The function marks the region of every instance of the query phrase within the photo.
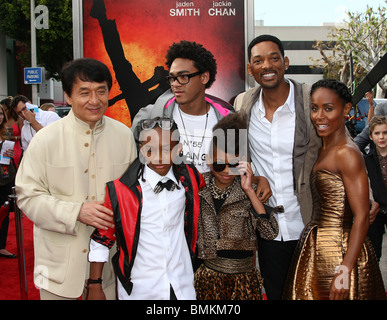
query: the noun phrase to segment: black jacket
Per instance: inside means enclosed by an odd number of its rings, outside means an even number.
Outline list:
[[[385,210],[387,213],[387,191],[385,187],[383,179],[379,161],[377,153],[376,148],[372,148],[369,153],[365,157],[365,161],[371,186],[373,192],[374,200],[379,203],[381,210]]]

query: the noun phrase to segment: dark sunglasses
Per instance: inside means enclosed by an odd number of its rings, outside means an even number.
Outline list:
[[[141,128],[144,130],[150,130],[154,128],[157,124],[161,129],[166,130],[170,130],[172,127],[174,123],[174,120],[169,118],[161,118],[159,119],[145,119],[140,121]]]
[[[217,172],[221,172],[225,170],[226,166],[229,166],[231,168],[236,168],[239,164],[239,162],[235,163],[223,163],[213,162],[212,166],[213,170]]]

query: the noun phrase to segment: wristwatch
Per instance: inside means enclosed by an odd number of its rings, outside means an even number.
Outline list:
[[[100,284],[102,283],[102,279],[100,278],[96,279],[88,279],[87,283],[88,285],[93,284]]]

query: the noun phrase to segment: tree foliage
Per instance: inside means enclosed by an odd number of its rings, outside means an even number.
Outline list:
[[[359,83],[370,70],[376,65],[379,60],[387,50],[387,22],[386,18],[387,14],[385,6],[379,6],[377,11],[368,6],[364,12],[354,13],[348,12],[348,21],[346,20],[343,25],[334,27],[328,36],[332,40],[328,42],[317,41],[315,47],[321,54],[321,59],[314,59],[314,66],[324,69],[326,77],[338,79],[351,86],[350,67],[350,57],[352,53],[354,83]],[[387,77],[384,77],[378,84],[377,97],[384,97],[387,91]]]
[[[62,66],[67,61],[72,60],[73,54],[72,31],[72,0],[35,0],[35,6],[42,5],[47,6],[49,13],[49,28],[36,30],[37,52],[37,62],[39,66],[45,67],[49,77],[59,78],[59,74]],[[31,41],[30,24],[30,0],[2,0],[0,3],[0,29],[4,34],[25,44],[27,50],[25,55],[20,55],[18,58],[22,60],[22,64],[26,67],[30,66],[30,45]]]

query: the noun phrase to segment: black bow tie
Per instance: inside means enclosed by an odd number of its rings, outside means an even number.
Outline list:
[[[155,185],[154,191],[156,194],[159,193],[165,188],[169,191],[173,191],[175,188],[180,189],[180,187],[174,182],[170,179],[165,182],[163,182],[159,181],[156,186]]]

